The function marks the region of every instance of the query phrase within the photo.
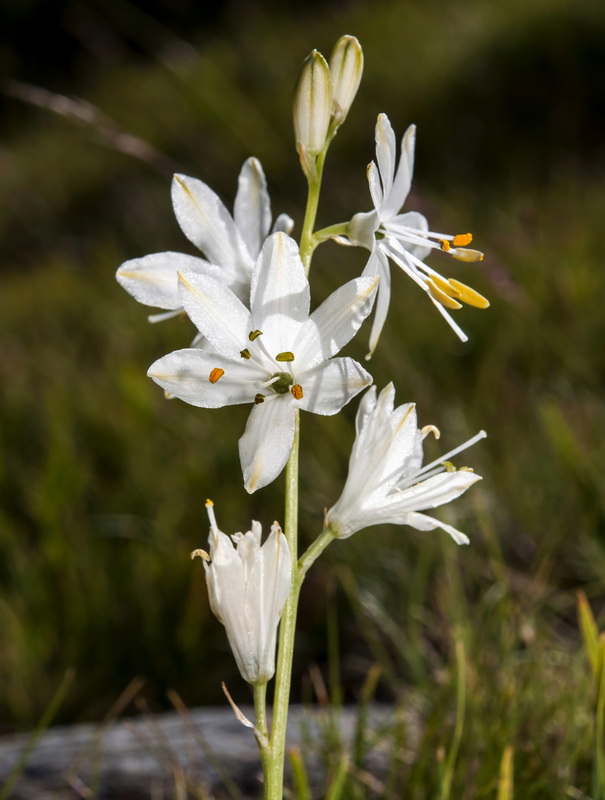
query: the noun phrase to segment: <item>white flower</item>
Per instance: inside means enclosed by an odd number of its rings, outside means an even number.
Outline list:
[[[216,193],[200,180],[178,174],[174,176],[172,187],[173,208],[181,228],[187,237],[209,260],[174,252],[157,253],[127,261],[119,267],[116,276],[119,283],[138,301],[146,305],[165,309],[169,312],[152,316],[149,321],[157,321],[177,315],[184,310],[178,289],[178,273],[184,270],[212,276],[232,289],[238,297],[244,298],[248,295],[252,269],[271,226],[271,211],[265,176],[260,162],[255,158],[249,158],[244,163],[239,176],[233,218]],[[290,232],[294,222],[286,215],[279,215],[272,230]]]
[[[275,673],[275,655],[277,630],[283,607],[290,591],[292,567],[288,543],[277,522],[273,522],[270,535],[261,546],[262,527],[258,521],[252,521],[251,530],[244,534],[236,533],[230,538],[218,529],[212,502],[207,500],[206,506],[210,522],[210,555],[200,550],[191,554],[203,556],[211,610],[224,626],[241,675],[249,683],[266,683]]]
[[[310,296],[309,285],[296,243],[284,233],[276,233],[266,240],[252,275],[249,311],[232,291],[211,277],[186,271],[180,277],[180,291],[185,310],[209,344],[204,350],[193,348],[176,351],[158,360],[150,367],[148,375],[169,393],[196,406],[214,408],[235,404],[254,403],[239,449],[246,490],[252,492],[276,479],[286,464],[293,440],[297,408],[325,415],[335,414],[360,391],[371,383],[371,376],[352,358],[332,358],[353,336],[371,310],[378,281],[377,277],[360,277],[342,286],[309,316]]]
[[[356,420],[357,433],[350,459],[348,477],[340,498],[327,514],[327,521],[337,538],[346,538],[361,529],[383,523],[406,524],[425,532],[440,527],[449,533],[459,545],[469,543],[467,536],[451,526],[420,512],[439,506],[456,498],[481,477],[466,468],[455,470],[447,460],[486,436],[484,430],[446,455],[422,467],[424,438],[431,432],[439,436],[437,429],[431,426],[418,430],[414,403],[406,404],[394,409],[395,390],[391,382],[383,390],[376,400],[376,387],[372,387],[361,400]]]
[[[376,127],[376,163],[372,162],[368,168],[368,180],[375,211],[355,215],[349,224],[348,237],[340,242],[366,246],[372,253],[364,271],[366,275],[380,274],[381,279],[376,306],[376,313],[370,338],[370,357],[376,346],[388,311],[391,289],[388,259],[396,263],[428,296],[462,341],[468,338],[454,320],[448,310],[460,308],[462,302],[481,308],[489,307],[488,300],[471,288],[454,279],[447,279],[423,262],[432,249],[439,249],[462,261],[482,261],[483,253],[464,247],[472,241],[472,234],[452,235],[430,232],[425,216],[417,212],[399,213],[410,190],[414,160],[415,126],[410,126],[402,139],[400,160],[396,168],[396,141],[389,119],[385,114],[379,114]]]

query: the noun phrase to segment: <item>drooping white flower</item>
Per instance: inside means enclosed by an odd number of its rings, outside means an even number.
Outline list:
[[[341,242],[364,246],[371,250],[371,255],[363,274],[379,274],[381,279],[376,306],[376,312],[370,339],[370,357],[376,346],[387,315],[391,289],[388,259],[394,262],[424,291],[462,341],[468,338],[451,316],[448,310],[459,309],[463,302],[481,309],[489,306],[488,300],[471,288],[454,279],[447,279],[423,262],[432,249],[438,249],[461,261],[469,262],[482,260],[484,254],[466,247],[472,240],[471,234],[453,235],[431,232],[425,217],[417,212],[399,213],[410,190],[413,171],[415,136],[415,126],[409,126],[402,140],[400,158],[397,166],[395,136],[388,117],[380,113],[376,126],[376,161],[368,166],[368,182],[375,210],[355,215],[351,221],[346,238],[339,237]]]
[[[353,397],[372,382],[371,376],[352,358],[332,358],[353,336],[371,310],[378,281],[377,277],[359,277],[337,290],[309,316],[310,296],[309,285],[296,243],[284,233],[275,233],[267,239],[253,271],[249,311],[230,289],[209,276],[185,271],[180,275],[180,290],[184,308],[209,345],[204,349],[190,348],[176,351],[156,361],[147,374],[169,393],[193,405],[209,408],[248,403],[254,403],[244,434],[238,443],[246,490],[252,492],[274,480],[285,466],[293,442],[296,408],[324,415],[334,415]]]
[[[203,556],[211,610],[224,626],[241,675],[249,684],[266,683],[274,674],[277,629],[283,608],[290,590],[292,570],[291,557],[287,541],[278,523],[274,522],[267,540],[261,545],[262,526],[258,521],[252,521],[251,530],[244,534],[236,533],[230,538],[218,529],[212,502],[207,500],[206,506],[210,522],[209,555],[199,549],[192,554]]]
[[[425,532],[439,527],[447,531],[458,544],[468,544],[468,537],[451,526],[421,512],[444,504],[456,498],[482,478],[466,468],[455,470],[448,460],[486,436],[484,431],[435,461],[423,466],[423,440],[432,431],[438,439],[439,431],[433,426],[417,429],[415,405],[411,403],[394,408],[395,390],[391,382],[382,390],[377,400],[374,386],[362,398],[356,420],[356,436],[349,463],[349,474],[340,498],[327,514],[327,520],[337,538],[345,538],[364,528],[383,523],[406,524]]]
[[[185,270],[211,276],[230,287],[239,298],[248,298],[252,269],[271,227],[271,209],[265,176],[258,158],[248,158],[240,171],[233,218],[216,193],[200,180],[178,174],[173,177],[172,198],[175,214],[182,230],[190,241],[205,254],[208,260],[175,252],[157,253],[127,261],[119,267],[116,276],[119,283],[138,301],[146,305],[164,309],[169,312],[151,316],[149,321],[157,321],[177,315],[184,310],[178,289],[178,273]],[[294,223],[289,216],[281,214],[275,222],[272,231],[291,231]]]

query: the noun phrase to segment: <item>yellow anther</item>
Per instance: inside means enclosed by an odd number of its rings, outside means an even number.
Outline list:
[[[251,355],[248,349],[243,349],[245,350],[240,351],[240,356],[245,359],[250,359],[251,357]]]
[[[294,353],[287,351],[278,354],[275,358],[276,361],[281,362],[290,362],[294,361]]]
[[[220,368],[213,368],[209,376],[209,381],[214,384],[221,378],[224,373],[224,370]]]
[[[444,239],[440,239],[439,242],[442,251],[447,252],[451,249],[451,245],[450,245],[449,241],[448,241]]]
[[[487,298],[486,298],[477,291],[454,279],[450,279],[449,282],[452,287],[458,292],[457,297],[463,302],[467,304],[481,309],[488,308],[490,304]]]
[[[254,399],[254,403],[257,404],[263,403],[265,399],[265,396],[260,393],[259,393],[257,394],[256,394]]]
[[[451,309],[458,309],[462,307],[457,301],[449,296],[434,283],[432,279],[427,279],[426,284],[430,294],[435,300],[445,307]]]
[[[464,248],[450,250],[450,255],[457,260],[465,262],[473,262],[482,261],[484,257],[483,253],[477,250]]]
[[[202,549],[197,549],[191,552],[191,559],[194,559],[196,557],[200,557],[205,561],[209,562],[211,560],[209,554],[205,551]]]
[[[211,507],[215,506],[214,505],[213,501],[210,499],[206,499],[206,504],[205,502],[206,507],[210,506]]]
[[[432,433],[437,441],[440,437],[440,433],[439,429],[435,426],[431,424],[424,426],[421,430],[422,434],[426,436],[431,433]]]
[[[446,472],[450,473],[457,472],[456,467],[452,464],[454,463],[447,461],[442,462],[442,464]]]
[[[436,275],[431,275],[431,279],[436,286],[442,291],[450,297],[451,297],[459,301],[460,297],[460,293],[451,283],[451,282]]]
[[[454,247],[463,247],[467,246],[471,243],[473,238],[471,233],[466,233],[468,234],[463,234],[455,235],[453,239],[453,243]]]
[[[262,335],[262,331],[258,330],[254,330],[249,332],[249,341],[253,341],[257,338]]]
[[[303,398],[303,391],[301,385],[297,384],[295,384],[290,388],[291,393],[296,400],[299,400]]]

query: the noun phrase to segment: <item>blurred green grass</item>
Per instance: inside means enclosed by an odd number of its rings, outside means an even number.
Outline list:
[[[164,63],[134,62],[103,69],[87,97],[120,127],[150,143],[180,170],[209,182],[231,207],[241,161],[252,153],[261,159],[270,182],[274,213],[288,210],[300,226],[305,194],[289,131],[291,92],[301,61],[313,46],[327,53],[341,33],[358,34],[366,54],[366,73],[358,99],[329,156],[319,225],[340,221],[370,206],[364,167],[372,157],[375,114],[386,110],[400,135],[411,121],[418,123],[417,179],[409,206],[427,213],[435,230],[473,233],[487,257],[481,265],[437,264],[491,298],[491,310],[460,312],[471,343],[462,346],[405,277],[395,274],[392,311],[371,369],[379,388],[393,378],[400,402],[416,400],[421,423],[439,425],[445,450],[484,427],[490,438],[463,456],[485,481],[443,514],[472,537],[471,547],[458,549],[444,536],[378,527],[333,546],[311,574],[302,605],[295,685],[301,687],[310,660],[327,669],[326,598],[338,604],[342,685],[346,700],[355,698],[373,661],[383,666],[379,697],[404,701],[413,686],[428,724],[414,763],[403,764],[397,778],[416,798],[439,780],[433,764],[450,745],[454,722],[456,671],[454,642],[464,643],[468,710],[452,797],[492,797],[505,746],[515,750],[515,779],[525,798],[553,796],[566,785],[589,791],[592,703],[589,672],[575,620],[575,590],[584,587],[603,625],[605,576],[605,441],[602,223],[605,213],[605,123],[598,75],[605,21],[599,2],[514,2],[503,5],[475,0],[415,4],[383,0],[315,11],[305,17],[249,15],[225,37],[206,37],[197,54],[185,46]],[[235,443],[245,424],[247,409],[199,410],[165,398],[144,374],[153,359],[191,340],[189,322],[148,325],[145,312],[114,283],[115,267],[128,258],[162,250],[192,251],[172,217],[166,163],[151,165],[116,151],[97,131],[38,108],[15,114],[0,159],[0,250],[3,266],[0,300],[0,727],[30,727],[41,714],[67,667],[76,667],[76,680],[62,711],[62,720],[99,718],[135,673],[147,677],[147,695],[160,709],[171,686],[190,704],[220,702],[221,679],[245,699],[222,629],[209,612],[200,564],[189,564],[188,553],[207,539],[203,500],[211,495],[224,530],[242,530],[253,517],[267,525],[283,511],[282,481],[250,497],[243,491]],[[344,481],[356,403],[333,419],[303,418],[301,523],[309,540]],[[315,302],[363,267],[364,255],[329,244],[317,252],[312,274]],[[367,329],[348,350],[360,359],[366,351]]]

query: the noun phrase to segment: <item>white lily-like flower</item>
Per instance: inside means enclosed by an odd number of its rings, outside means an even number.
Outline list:
[[[456,471],[448,460],[486,436],[484,430],[459,447],[423,467],[423,441],[429,433],[440,434],[434,426],[427,426],[419,430],[417,426],[415,406],[411,403],[394,408],[395,390],[391,382],[383,389],[377,400],[374,386],[362,398],[356,420],[357,433],[350,459],[348,477],[343,491],[338,501],[327,513],[327,522],[337,538],[346,538],[364,528],[383,523],[409,525],[421,531],[443,528],[459,544],[468,544],[468,537],[453,527],[421,512],[444,504],[456,498],[481,478],[466,467]]]
[[[328,416],[335,414],[353,397],[372,382],[371,376],[352,358],[332,358],[353,336],[371,310],[379,279],[375,276],[357,278],[338,289],[309,316],[310,294],[309,285],[296,243],[284,233],[275,233],[266,240],[252,275],[249,311],[230,289],[209,276],[186,271],[180,275],[180,291],[184,308],[208,343],[206,349],[190,348],[176,351],[156,361],[147,374],[169,393],[193,405],[209,408],[248,403],[254,403],[244,434],[238,443],[246,490],[252,492],[274,480],[286,464],[294,437],[296,408]]]
[[[292,571],[291,557],[287,541],[278,523],[274,522],[267,540],[261,545],[262,526],[258,521],[252,521],[251,530],[244,534],[236,533],[230,538],[218,529],[212,501],[208,500],[206,506],[210,522],[209,555],[200,549],[193,552],[192,557],[199,555],[203,557],[211,610],[225,627],[229,642],[242,677],[251,684],[265,683],[272,678],[275,671],[275,656],[277,629],[285,602],[290,591]]]
[[[174,252],[157,253],[127,261],[118,268],[116,276],[119,283],[140,303],[164,309],[168,312],[150,316],[152,323],[180,314],[183,310],[178,288],[178,273],[187,270],[199,274],[210,275],[231,288],[239,298],[248,298],[252,269],[271,227],[271,209],[265,176],[260,161],[255,158],[248,158],[240,171],[233,218],[215,192],[200,180],[178,174],[173,177],[172,198],[174,211],[181,228],[187,237],[210,260]],[[274,222],[273,231],[291,232],[294,223],[289,216],[282,214]]]
[[[388,259],[392,260],[424,291],[462,341],[469,339],[452,317],[448,310],[457,309],[464,303],[480,308],[489,307],[489,301],[473,289],[454,279],[447,279],[423,262],[432,249],[438,249],[461,261],[469,262],[482,260],[484,254],[466,247],[472,240],[472,234],[453,235],[431,232],[425,217],[417,212],[399,213],[410,190],[413,171],[415,136],[415,126],[409,126],[402,140],[399,164],[396,164],[396,139],[390,122],[386,114],[379,114],[376,126],[376,161],[368,166],[368,182],[375,210],[355,215],[349,224],[347,237],[337,237],[343,243],[365,246],[373,252],[363,273],[380,275],[381,279],[376,306],[376,313],[371,333],[369,358],[375,349],[386,318],[390,300],[391,286]]]

